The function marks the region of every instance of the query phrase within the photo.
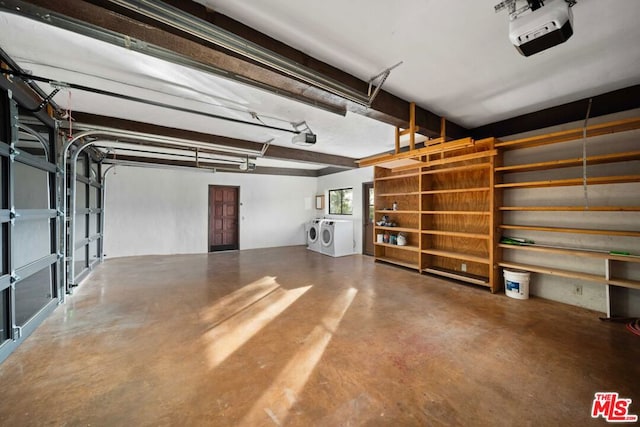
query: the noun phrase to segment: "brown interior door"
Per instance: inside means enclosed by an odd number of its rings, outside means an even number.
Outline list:
[[[363,186],[363,254],[373,256],[374,254],[374,190],[373,183],[364,183]]]
[[[223,186],[212,186],[209,186],[209,252],[228,250],[235,250],[239,249],[239,231],[238,227],[239,223],[239,187]]]

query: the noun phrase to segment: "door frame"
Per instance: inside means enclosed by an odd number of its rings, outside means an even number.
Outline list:
[[[212,209],[211,190],[212,187],[216,187],[235,188],[237,191],[236,206],[237,218],[236,225],[237,249],[228,249],[231,250],[240,250],[240,223],[241,217],[240,212],[240,208],[242,205],[240,201],[241,190],[241,186],[227,185],[213,184],[209,184],[207,188],[208,206],[207,234],[207,253],[213,253],[217,251],[211,251],[212,244],[211,239],[211,232],[210,228],[211,224]]]
[[[373,181],[369,182],[363,182],[362,187],[362,245],[362,255],[375,256],[375,247],[371,254],[367,253],[366,248],[366,228],[368,223],[368,219],[369,195],[367,190],[369,187],[373,189],[374,187],[374,182]],[[373,231],[371,237],[373,240]]]

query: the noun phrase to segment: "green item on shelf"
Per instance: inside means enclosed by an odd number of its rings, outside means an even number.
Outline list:
[[[521,238],[505,236],[501,238],[500,243],[506,244],[519,245],[527,245],[534,244],[536,243],[532,240]]]
[[[631,254],[631,253],[623,251],[610,251],[609,254],[611,255],[615,255],[630,256]]]

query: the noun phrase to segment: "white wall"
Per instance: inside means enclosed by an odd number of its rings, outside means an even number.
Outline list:
[[[316,190],[316,178],[232,173],[206,173],[198,171],[158,169],[117,166],[115,174],[110,174],[107,179],[107,189],[105,227],[105,254],[110,257],[157,254],[206,253],[208,249],[208,185],[240,186],[240,249],[297,245],[305,244],[304,224],[315,216],[316,212],[312,203]]]
[[[318,178],[317,191],[318,195],[325,194],[325,207],[324,211],[317,211],[318,215],[328,218],[341,219],[348,219],[354,221],[354,249],[356,253],[362,253],[363,211],[363,204],[362,183],[373,181],[373,167],[366,167],[324,176]],[[353,214],[349,216],[341,215],[328,215],[328,191],[334,189],[341,189],[343,188],[353,188]]]

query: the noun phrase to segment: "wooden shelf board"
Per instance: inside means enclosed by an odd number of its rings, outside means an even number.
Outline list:
[[[492,149],[490,150],[484,151],[467,154],[451,157],[447,157],[439,159],[432,159],[425,162],[424,165],[430,167],[449,164],[455,163],[482,158],[496,156],[498,150]],[[439,154],[437,153],[431,153],[434,154]]]
[[[492,189],[489,187],[476,187],[472,188],[464,188],[454,189],[436,190],[432,190],[422,191],[422,194],[428,195],[429,194],[440,194],[455,193],[474,192],[478,192],[489,191]]]
[[[423,272],[437,275],[457,280],[459,280],[478,285],[485,286],[489,287],[489,280],[487,277],[474,275],[465,272],[461,272],[435,267],[429,267],[422,270]]]
[[[428,154],[452,151],[468,147],[474,147],[475,141],[468,137],[457,140],[449,141],[431,145],[432,141],[427,141],[425,147],[395,154],[385,154],[377,155],[362,159],[357,161],[360,167],[375,165],[386,167],[391,169],[404,166],[403,162],[410,164],[423,165],[424,163],[416,159]]]
[[[418,252],[420,251],[419,247],[411,245],[397,245],[385,243],[379,243],[375,242],[374,244],[377,246],[383,247],[387,247],[400,249],[414,252]]]
[[[420,192],[396,192],[394,193],[382,193],[376,194],[376,196],[387,197],[394,196],[392,197],[405,196],[413,196],[420,195]]]
[[[420,266],[416,263],[411,263],[391,258],[378,256],[374,258],[377,261],[381,261],[387,263],[393,264],[408,268],[418,270]]]
[[[420,167],[422,163],[420,160],[412,158],[402,158],[396,159],[390,158],[384,159],[372,164],[385,168],[389,169],[393,171],[411,169]],[[361,163],[361,167],[363,167]]]
[[[640,231],[630,231],[612,230],[590,229],[567,228],[555,227],[528,226],[520,225],[509,225],[503,224],[498,227],[502,229],[521,230],[552,232],[556,232],[580,234],[607,235],[612,236],[635,237],[640,237]]]
[[[416,210],[376,210],[375,213],[390,214],[418,214],[422,211]]]
[[[487,163],[481,163],[459,166],[437,169],[432,169],[426,170],[421,173],[424,175],[439,174],[461,172],[465,172],[475,170],[487,169],[491,167],[491,163],[485,162]]]
[[[585,212],[594,211],[629,212],[640,211],[640,206],[591,206],[587,207],[583,206],[501,206],[498,210],[505,211],[574,211]]]
[[[503,150],[527,148],[556,143],[577,140],[583,137],[583,128],[570,129],[572,130],[555,132],[542,135],[525,138],[509,141],[504,141],[496,142],[494,146]],[[586,134],[590,137],[607,134],[632,130],[640,128],[640,118],[632,118],[588,126]]]
[[[395,173],[402,172],[409,170],[413,170],[417,168],[422,168],[425,164],[421,161],[420,160],[419,164],[413,163],[415,164],[409,164],[402,166],[398,166],[391,168],[391,171]]]
[[[629,262],[640,263],[640,256],[638,255],[622,255],[608,254],[606,258],[613,261]]]
[[[583,185],[583,178],[571,178],[569,179],[548,180],[542,181],[535,181],[512,183],[495,184],[495,188],[538,188],[549,187],[568,186]],[[622,176],[617,176],[597,177],[587,178],[587,185],[613,184],[618,183],[636,182],[640,182],[640,175],[624,175]]]
[[[527,250],[537,252],[563,254],[584,257],[604,259],[608,259],[616,261],[633,262],[640,263],[640,256],[630,255],[628,256],[611,254],[607,252],[603,251],[600,252],[577,249],[565,248],[560,248],[545,246],[527,245],[499,244],[498,246],[505,249]]]
[[[491,239],[489,234],[474,233],[462,232],[458,232],[439,230],[422,230],[422,234],[437,235],[456,237],[467,238],[480,239],[487,240]]]
[[[624,287],[629,288],[640,289],[640,281],[631,280],[627,279],[618,279],[614,278],[608,280],[607,283],[612,285]]]
[[[436,215],[491,215],[491,212],[487,211],[422,211],[423,214]]]
[[[578,272],[560,269],[534,265],[508,262],[500,262],[498,265],[505,268],[509,268],[544,274],[570,278],[574,278],[589,281],[601,283],[608,283],[604,276]]]
[[[458,259],[479,263],[484,264],[490,264],[489,258],[482,257],[474,255],[458,253],[446,251],[431,249],[423,249],[422,252],[423,253],[436,256]]]
[[[408,178],[417,177],[422,173],[418,169],[418,171],[412,173],[408,173],[390,176],[378,177],[373,178],[377,181],[385,181]]]
[[[405,232],[418,233],[420,230],[416,228],[394,227],[382,226],[377,226],[377,225],[373,227],[376,229],[392,231],[401,232]]]
[[[512,268],[520,270],[563,277],[572,278],[594,282],[619,286],[630,288],[640,289],[640,281],[636,281],[627,279],[607,279],[603,276],[566,270],[525,264],[505,262],[500,262],[499,265],[506,268]]]
[[[545,170],[568,167],[581,166],[583,165],[583,158],[574,158],[572,159],[567,159],[543,162],[505,166],[495,168],[495,172],[523,172]],[[636,160],[640,160],[640,151],[627,152],[601,155],[587,157],[587,164],[592,165],[619,162]]]

